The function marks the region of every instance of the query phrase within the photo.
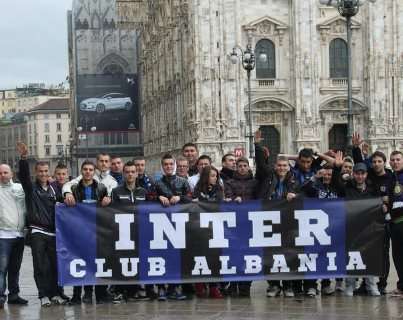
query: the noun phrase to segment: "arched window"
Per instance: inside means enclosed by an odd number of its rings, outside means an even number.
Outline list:
[[[347,42],[342,39],[338,38],[331,41],[329,51],[330,78],[348,78],[348,58],[347,53],[348,55]]]
[[[256,45],[255,51],[256,61],[256,78],[276,78],[275,46],[273,42],[267,39],[261,39]]]
[[[347,145],[347,125],[345,124],[334,124],[328,134],[329,142],[329,149],[331,149],[337,151],[341,151],[345,152]]]
[[[124,73],[124,71],[122,67],[119,65],[113,63],[106,66],[103,71],[103,74],[110,75],[119,75]]]
[[[262,140],[262,145],[269,148],[270,152],[270,155],[268,160],[270,164],[274,164],[276,161],[277,157],[281,150],[280,149],[280,133],[275,127],[271,125],[266,125],[268,126],[262,126],[259,128],[262,134],[263,142]]]

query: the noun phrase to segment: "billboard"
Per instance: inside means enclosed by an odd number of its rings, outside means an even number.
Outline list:
[[[77,102],[78,124],[87,130],[95,125],[97,131],[122,131],[139,129],[139,113],[138,82],[137,75],[133,74],[98,74],[90,75],[77,75]]]

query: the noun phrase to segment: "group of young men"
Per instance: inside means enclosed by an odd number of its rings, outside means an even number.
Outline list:
[[[116,286],[84,286],[84,294],[81,287],[74,287],[71,299],[65,295],[63,288],[57,285],[57,268],[55,222],[55,207],[58,202],[73,206],[80,202],[96,202],[103,207],[118,202],[134,204],[139,201],[158,201],[165,207],[194,201],[194,192],[204,168],[212,167],[212,159],[207,155],[199,155],[197,146],[191,142],[182,147],[182,155],[176,158],[168,153],[161,158],[161,171],[157,180],[146,172],[146,162],[144,158],[136,158],[123,164],[121,157],[112,157],[104,153],[98,155],[95,163],[87,160],[82,163],[80,176],[69,181],[68,168],[60,163],[51,176],[48,163],[36,162],[33,182],[29,169],[27,148],[22,142],[16,146],[20,156],[18,172],[19,183],[14,183],[12,171],[7,164],[0,164],[0,308],[6,303],[23,305],[29,302],[19,296],[19,272],[23,256],[24,244],[28,244],[32,251],[34,277],[41,305],[92,303],[94,291],[96,303],[114,302],[118,303],[125,300],[173,299],[182,300],[194,293],[201,297],[207,287],[203,285],[187,285],[164,284],[141,286],[136,285]],[[240,202],[253,199],[293,200],[298,194],[323,199],[344,197],[352,199],[382,196],[385,219],[385,256],[380,258],[384,259],[386,274],[377,281],[371,277],[363,279],[359,288],[355,279],[336,279],[336,284],[332,286],[330,279],[321,280],[321,293],[329,295],[338,290],[343,291],[348,296],[359,294],[377,295],[385,294],[389,269],[389,244],[391,239],[393,257],[399,280],[393,293],[403,295],[403,155],[401,151],[392,151],[389,161],[391,169],[387,168],[387,157],[379,151],[369,154],[367,146],[357,133],[353,137],[353,157],[343,157],[342,152],[315,153],[310,149],[302,149],[297,156],[281,155],[271,164],[268,149],[261,146],[262,137],[259,131],[255,133],[255,160],[256,170],[254,175],[247,158],[237,158],[231,153],[222,156],[222,167],[218,179],[224,193],[223,200]],[[275,297],[282,294],[287,297],[303,294],[313,297],[318,293],[318,280],[293,280],[289,281],[268,281],[267,297]],[[250,297],[250,282],[210,285],[210,297],[220,298],[224,295]]]

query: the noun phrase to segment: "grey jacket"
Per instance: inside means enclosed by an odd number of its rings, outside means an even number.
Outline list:
[[[25,194],[21,184],[10,181],[8,184],[0,184],[0,230],[23,232],[25,225],[26,210],[25,201]]]

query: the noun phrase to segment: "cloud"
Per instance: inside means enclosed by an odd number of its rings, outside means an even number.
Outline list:
[[[0,88],[13,88],[31,82],[44,82],[48,84],[57,84],[63,81],[68,73],[67,32],[67,10],[71,9],[71,0],[15,0],[11,1],[2,1],[2,6],[0,13]]]

